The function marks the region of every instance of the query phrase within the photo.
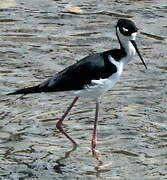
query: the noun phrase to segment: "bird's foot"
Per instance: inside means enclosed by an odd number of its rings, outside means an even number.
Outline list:
[[[100,150],[92,149],[92,155],[95,159],[100,160],[101,155],[99,151]]]

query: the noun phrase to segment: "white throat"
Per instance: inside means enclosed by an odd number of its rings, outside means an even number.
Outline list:
[[[134,34],[133,32],[131,36],[124,36],[124,35],[120,33],[119,29],[117,27],[117,31],[118,37],[119,39],[121,44],[125,50],[126,54],[127,54],[125,58],[122,59],[123,63],[128,63],[131,59],[132,61],[133,56],[135,55],[136,51],[133,45],[130,40],[135,40],[136,36],[137,33],[135,32]]]

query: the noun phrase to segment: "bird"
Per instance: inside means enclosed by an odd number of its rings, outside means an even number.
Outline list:
[[[62,116],[56,123],[56,128],[73,143],[74,147],[78,145],[74,139],[63,129],[63,122],[65,118],[72,108],[77,101],[79,97],[85,97],[95,101],[96,106],[95,111],[95,117],[93,125],[93,131],[91,141],[91,146],[92,150],[96,148],[97,142],[97,124],[98,120],[99,108],[100,99],[104,93],[112,88],[116,83],[119,79],[122,74],[125,65],[132,60],[136,53],[136,51],[138,55],[146,69],[148,69],[142,57],[138,48],[135,40],[138,29],[134,22],[129,19],[119,19],[115,27],[116,36],[119,42],[120,48],[116,49],[112,49],[97,53],[91,54],[87,56],[73,64],[67,67],[53,76],[48,79],[37,85],[25,88],[20,89],[6,95],[16,95],[21,94],[25,95],[29,94],[46,92],[44,93],[53,92],[66,92],[75,96],[73,100],[65,112]]]

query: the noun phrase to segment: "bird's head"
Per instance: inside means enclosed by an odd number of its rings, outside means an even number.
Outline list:
[[[137,53],[146,69],[147,69],[147,67],[137,47],[137,45],[135,41],[136,36],[138,29],[134,23],[133,21],[126,19],[119,19],[116,26],[116,33],[121,44],[125,42],[124,47],[128,41],[130,41],[134,47]]]

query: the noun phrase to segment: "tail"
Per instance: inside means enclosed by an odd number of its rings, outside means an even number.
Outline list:
[[[39,88],[39,84],[38,86],[28,87],[29,88],[20,89],[14,92],[6,94],[9,95],[11,95],[24,94],[24,95],[32,93],[38,93],[42,92],[40,86]]]

